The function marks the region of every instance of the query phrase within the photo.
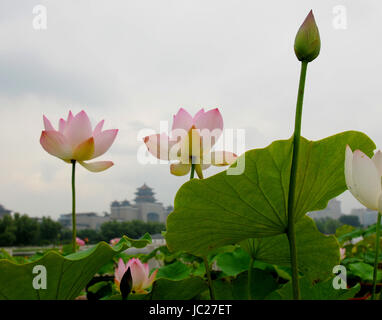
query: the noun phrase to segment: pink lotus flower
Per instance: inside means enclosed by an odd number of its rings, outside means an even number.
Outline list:
[[[89,119],[85,111],[81,111],[74,117],[71,110],[66,121],[61,118],[58,125],[59,129],[55,130],[50,121],[44,115],[43,118],[45,129],[42,133],[40,138],[40,142],[45,151],[52,155],[57,157],[70,164],[74,160],[79,162],[83,166],[90,171],[95,172],[99,172],[107,169],[113,165],[113,161],[100,161],[89,163],[83,161],[91,160],[104,154],[110,148],[116,137],[118,129],[106,130],[102,131],[104,120],[98,123],[93,130]]]
[[[77,245],[82,246],[86,245],[85,244],[85,241],[77,237],[76,236],[76,241]]]
[[[117,244],[121,239],[122,238],[114,238],[110,240],[110,244],[113,245]]]
[[[182,176],[188,174],[191,168],[191,164],[195,164],[195,170],[200,178],[203,178],[202,171],[213,165],[218,166],[223,166],[231,164],[236,160],[237,155],[231,152],[223,151],[210,151],[222,133],[223,129],[223,120],[218,108],[205,112],[203,108],[197,112],[193,118],[185,109],[181,108],[173,118],[171,137],[168,137],[165,133],[146,136],[144,141],[150,153],[159,159],[166,160],[178,160],[178,163],[171,164],[170,169],[171,173],[178,176]]]
[[[124,262],[120,257],[119,261],[118,266],[115,271],[115,282],[119,290],[121,281],[126,271],[130,268],[132,279],[132,287],[131,292],[138,294],[144,294],[149,293],[145,289],[149,288],[155,280],[156,275],[159,269],[155,270],[149,277],[149,267],[147,263],[143,263],[137,258],[131,258],[125,266]]]

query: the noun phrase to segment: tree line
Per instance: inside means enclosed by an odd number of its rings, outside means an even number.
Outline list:
[[[134,239],[138,239],[146,233],[148,233],[151,235],[155,234],[159,234],[163,231],[165,231],[165,224],[156,222],[145,222],[138,220],[134,220],[130,221],[126,221],[122,222],[112,221],[106,222],[102,224],[99,230],[90,229],[86,229],[78,231],[78,236],[83,239],[87,239],[91,243],[96,243],[100,241],[104,241],[108,242],[112,239],[121,237],[124,235]]]
[[[350,225],[356,227],[360,227],[361,225],[358,216],[348,215],[342,215],[339,219],[335,219],[327,217],[323,218],[315,219],[315,222],[318,229],[321,233],[328,234],[335,234],[336,230],[336,229],[345,224]]]
[[[54,221],[49,217],[43,217],[40,221],[36,218],[32,218],[27,215],[21,215],[16,212],[13,216],[9,215],[5,215],[0,221],[0,246],[28,246],[35,245],[39,246],[52,244],[55,245],[70,243],[72,235],[71,229],[65,228],[58,222]],[[123,222],[112,221],[102,224],[99,230],[87,229],[77,231],[77,236],[82,239],[86,239],[91,244],[101,241],[109,242],[112,238],[118,238],[124,235],[137,239],[147,232],[151,234],[158,234],[165,230],[165,226],[163,223],[149,222],[148,223],[141,221],[135,220]]]
[[[0,221],[0,246],[10,246],[51,245],[65,244],[70,242],[72,236],[71,229],[65,228],[58,222],[54,221],[49,217],[43,217],[40,221],[27,215],[21,215],[17,213],[12,216],[6,214]],[[138,220],[120,222],[114,221],[106,222],[102,224],[99,230],[87,229],[77,231],[77,236],[82,239],[86,239],[88,243],[93,244],[102,241],[108,242],[114,238],[119,238],[125,235],[134,239],[140,238],[144,233],[155,234],[159,234],[166,229],[164,223],[150,222],[145,222]],[[338,220],[329,218],[323,218],[315,220],[318,229],[325,234],[334,234],[337,228],[344,224],[348,224],[356,227],[360,226],[358,217],[354,216],[341,216]]]

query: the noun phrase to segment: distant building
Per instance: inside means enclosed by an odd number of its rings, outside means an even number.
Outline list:
[[[329,201],[328,206],[324,210],[316,211],[308,213],[309,216],[314,219],[326,218],[328,217],[334,219],[339,219],[343,214],[341,211],[341,202],[334,198]],[[358,217],[360,223],[363,227],[367,227],[377,222],[377,218],[378,214],[377,211],[373,211],[369,209],[365,208],[356,208],[352,209],[350,215]]]
[[[0,204],[0,219],[2,218],[6,215],[10,215],[11,213],[11,211],[6,209]]]
[[[88,212],[90,213],[77,213],[76,216],[76,226],[77,230],[90,229],[99,229],[102,224],[110,220],[110,216],[104,215],[106,216],[100,216],[93,212]],[[73,214],[70,213],[66,214],[61,214],[58,220],[63,226],[71,229],[72,227],[72,215]]]
[[[314,219],[326,218],[339,219],[343,214],[341,211],[341,202],[335,198],[334,198],[329,201],[327,206],[325,209],[317,211],[309,212],[308,215],[309,216]]]
[[[360,222],[362,226],[366,227],[371,225],[377,223],[377,219],[378,215],[377,211],[373,211],[369,209],[365,208],[354,208],[356,209],[352,209],[351,214],[358,217]]]
[[[157,201],[154,196],[154,193],[150,187],[145,184],[143,184],[135,193],[136,196],[134,200],[135,204],[131,204],[128,200],[120,201],[122,202],[114,201],[111,204],[111,220],[120,221],[124,221],[139,220],[147,222],[165,222],[169,213],[173,210],[173,206],[164,207],[162,203],[158,202]]]
[[[169,205],[166,209],[162,204],[155,199],[153,190],[144,183],[135,193],[136,196],[133,203],[127,200],[121,201],[113,201],[111,204],[111,214],[106,214],[101,216],[93,212],[85,213],[76,213],[76,225],[78,230],[87,229],[99,229],[102,224],[109,221],[118,221],[120,222],[125,221],[140,220],[146,222],[160,222],[165,223],[169,213],[173,211],[173,207]],[[72,213],[61,214],[58,220],[64,227],[72,228]]]

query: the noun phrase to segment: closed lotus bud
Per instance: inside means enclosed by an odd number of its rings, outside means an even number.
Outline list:
[[[319,55],[321,43],[320,40],[319,31],[314,18],[313,14],[311,10],[303,23],[299,29],[296,36],[294,46],[294,50],[297,57],[299,61],[311,62]]]

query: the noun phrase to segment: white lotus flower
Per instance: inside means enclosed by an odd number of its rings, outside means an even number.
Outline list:
[[[369,209],[381,212],[382,206],[382,153],[379,149],[371,159],[359,149],[352,152],[351,148],[347,145],[345,155],[345,174],[346,184],[349,190],[356,199],[362,204]]]

